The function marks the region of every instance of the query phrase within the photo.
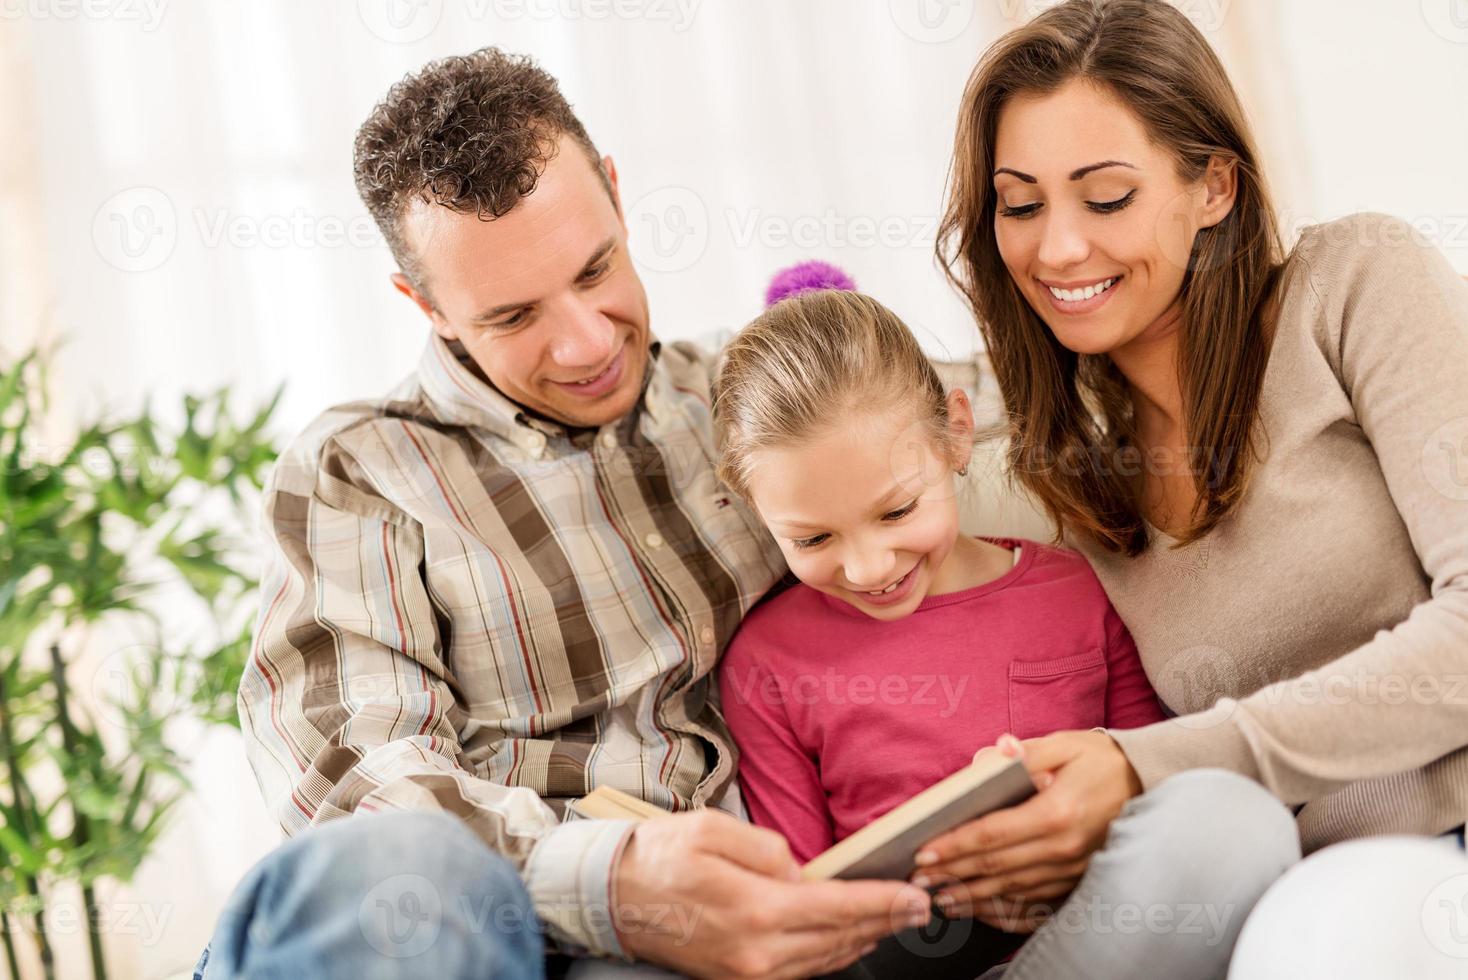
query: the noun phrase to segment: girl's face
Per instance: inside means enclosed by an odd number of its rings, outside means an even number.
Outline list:
[[[1004,106],[997,125],[993,185],[996,195],[995,236],[1000,256],[1023,295],[1064,347],[1079,353],[1108,354],[1174,329],[1177,299],[1197,231],[1221,222],[1233,204],[1233,171],[1216,162],[1197,182],[1184,182],[1169,151],[1151,141],[1138,118],[1108,90],[1074,79],[1048,95],[1017,95]]]
[[[966,396],[957,389],[948,398],[952,444],[964,447],[959,458],[944,454],[928,430],[904,410],[875,411],[844,420],[792,446],[766,449],[753,456],[749,489],[753,505],[776,538],[793,573],[807,585],[843,601],[880,620],[895,620],[912,613],[928,594],[954,576],[946,566],[960,531],[953,472],[968,463],[972,416]]]

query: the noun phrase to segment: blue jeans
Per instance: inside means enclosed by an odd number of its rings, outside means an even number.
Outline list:
[[[544,938],[529,897],[513,867],[484,844],[457,817],[434,813],[361,814],[316,827],[284,843],[250,870],[232,894],[194,971],[194,980],[231,980],[235,978],[396,978],[544,980]]]

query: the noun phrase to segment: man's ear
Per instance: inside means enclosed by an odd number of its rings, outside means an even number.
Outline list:
[[[1206,194],[1199,223],[1200,228],[1213,227],[1226,218],[1233,208],[1237,198],[1237,161],[1214,156],[1209,161],[1203,177],[1204,187]]]
[[[392,274],[390,278],[395,288],[414,302],[429,319],[436,333],[446,341],[454,341],[458,339],[456,333],[441,314],[436,309],[431,301],[416,288],[408,277],[400,272]]]
[[[625,235],[626,230],[625,215],[621,203],[617,170],[613,158],[609,155],[605,155],[602,159],[600,164],[609,184],[611,199]]]
[[[971,404],[966,392],[960,387],[956,386],[947,394],[948,424],[948,438],[950,458],[950,464],[955,471],[966,470],[972,457],[974,442],[975,422]]]

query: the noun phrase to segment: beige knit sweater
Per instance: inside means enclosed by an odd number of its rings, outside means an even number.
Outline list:
[[[1115,736],[1147,787],[1189,767],[1223,767],[1255,778],[1289,804],[1304,804],[1298,820],[1306,851],[1346,838],[1390,832],[1439,833],[1463,823],[1468,811],[1468,288],[1441,255],[1395,218],[1361,214],[1306,230],[1286,274],[1279,319],[1261,398],[1262,458],[1239,510],[1204,538],[1185,548],[1159,533],[1147,553],[1130,560],[1077,540],[1136,639],[1148,674],[1175,718]]]

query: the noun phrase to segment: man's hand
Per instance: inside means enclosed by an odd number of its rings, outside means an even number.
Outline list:
[[[996,750],[1021,757],[1040,791],[1022,804],[983,816],[929,842],[918,855],[919,868],[913,879],[929,886],[942,885],[934,899],[950,916],[971,915],[1010,931],[1034,931],[1014,926],[1021,920],[1033,924],[1045,904],[1056,905],[1071,892],[1087,868],[1091,854],[1104,843],[1110,824],[1126,802],[1143,790],[1138,777],[1118,745],[1105,732],[1065,731],[1021,743],[1007,735]]]
[[[753,827],[718,811],[705,811],[653,819],[637,825],[614,871],[615,920],[624,950],[636,959],[646,960],[694,977],[804,977],[838,970],[857,960],[888,934],[928,922],[931,913],[928,893],[908,883],[885,881],[803,882],[784,838],[774,831]]]

